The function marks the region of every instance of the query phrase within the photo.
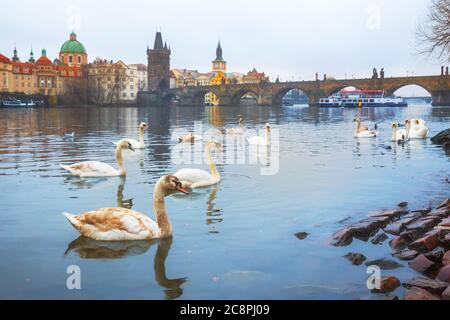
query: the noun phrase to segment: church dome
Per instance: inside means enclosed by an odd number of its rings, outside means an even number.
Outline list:
[[[70,36],[70,39],[63,44],[61,48],[60,53],[79,53],[86,54],[86,51],[84,46],[81,42],[77,41],[77,37],[75,33],[73,31]]]

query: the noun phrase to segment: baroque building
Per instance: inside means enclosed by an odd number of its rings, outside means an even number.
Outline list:
[[[94,62],[86,66],[88,80],[88,98],[91,102],[102,105],[135,102],[139,88],[139,81],[138,66],[130,66],[121,61],[115,62],[97,58]]]
[[[152,92],[156,92],[160,93],[170,88],[170,61],[171,49],[167,47],[167,43],[163,44],[162,36],[161,32],[157,32],[156,35],[153,49],[147,49],[148,63],[148,91]]]

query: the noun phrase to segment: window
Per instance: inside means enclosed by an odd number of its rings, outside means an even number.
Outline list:
[[[136,96],[134,95],[136,94],[132,93],[129,95],[133,98]]]
[[[125,98],[127,97],[127,94],[125,92],[121,95]]]
[[[69,56],[69,63],[72,63],[73,61],[73,56]]]
[[[64,56],[61,56],[61,62],[64,63],[65,61],[64,60]]]
[[[134,85],[130,85],[130,90],[134,90]]]
[[[78,63],[81,64],[81,56],[78,56]]]

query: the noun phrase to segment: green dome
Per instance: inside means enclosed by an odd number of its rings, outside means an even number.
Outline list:
[[[61,53],[81,53],[86,54],[86,51],[84,46],[81,42],[77,41],[75,32],[70,35],[70,40],[66,41],[62,46],[60,52]]]

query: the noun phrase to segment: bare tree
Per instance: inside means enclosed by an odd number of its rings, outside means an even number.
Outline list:
[[[420,21],[416,33],[418,44],[418,50],[420,54],[435,55],[440,60],[444,62],[450,62],[450,0],[433,0],[430,7],[425,21]]]

